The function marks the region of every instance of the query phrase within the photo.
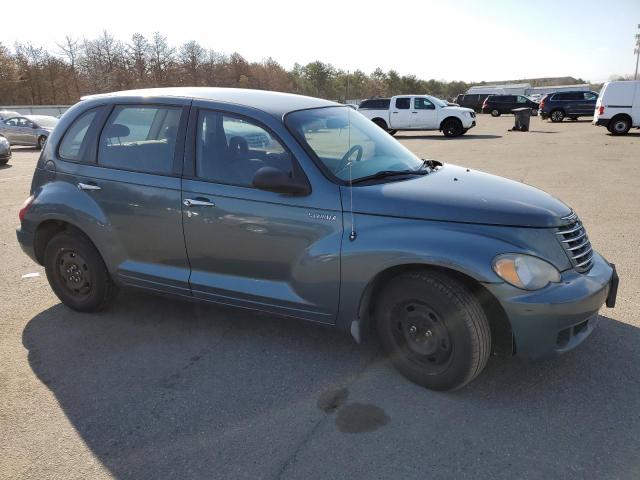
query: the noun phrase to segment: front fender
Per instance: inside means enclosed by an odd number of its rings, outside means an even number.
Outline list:
[[[351,322],[359,321],[361,303],[368,287],[377,276],[388,269],[403,266],[435,266],[458,272],[472,278],[481,283],[502,283],[501,279],[492,271],[492,260],[498,254],[512,252],[526,253],[547,259],[561,271],[570,267],[568,258],[549,229],[506,227],[445,222],[416,220],[368,215],[357,215],[355,219],[356,240],[350,241],[348,237],[350,226],[345,227],[346,236],[343,241],[341,271],[340,307],[337,322],[339,328],[352,332],[358,340],[358,335]]]
[[[88,193],[80,190],[73,184],[62,181],[53,181],[36,188],[33,193],[34,200],[22,222],[21,228],[26,231],[36,232],[39,226],[44,222],[53,220],[67,223],[77,228],[87,235],[102,255],[106,265],[111,272],[115,271],[116,259],[115,252],[122,251],[118,238],[113,232],[113,228],[108,219],[98,204]]]

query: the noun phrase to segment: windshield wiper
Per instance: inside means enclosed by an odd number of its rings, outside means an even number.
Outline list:
[[[353,184],[361,183],[369,180],[373,180],[387,178],[396,176],[417,175],[425,175],[431,172],[428,170],[423,170],[385,170],[379,171],[374,174],[366,176],[356,179],[351,182]]]

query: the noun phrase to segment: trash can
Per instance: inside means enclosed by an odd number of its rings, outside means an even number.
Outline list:
[[[530,121],[531,113],[532,113],[530,108],[518,108],[511,111],[514,113],[515,119],[515,123],[512,129],[514,131],[521,131],[525,132],[529,130]]]

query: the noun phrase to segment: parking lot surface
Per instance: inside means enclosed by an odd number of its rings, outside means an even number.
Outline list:
[[[621,281],[616,309],[602,309],[598,328],[582,346],[561,358],[533,364],[495,356],[475,382],[454,393],[434,393],[410,383],[384,361],[375,345],[357,346],[349,336],[324,328],[259,314],[183,302],[139,292],[122,292],[110,310],[94,315],[76,313],[61,305],[48,286],[43,269],[22,254],[16,241],[17,212],[28,193],[37,151],[16,148],[9,166],[0,168],[0,479],[41,479],[340,478],[460,478],[485,479],[513,478],[640,479],[640,207],[640,132],[617,138],[585,121],[552,124],[533,117],[529,133],[508,131],[514,118],[480,115],[479,126],[460,138],[446,139],[438,132],[402,132],[396,137],[419,156],[464,165],[534,185],[564,200],[582,217],[594,247],[617,266]]]

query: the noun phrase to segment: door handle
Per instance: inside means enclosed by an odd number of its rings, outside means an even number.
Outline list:
[[[394,114],[400,113],[396,111],[392,112]]]
[[[101,187],[95,184],[78,183],[77,186],[80,190],[91,191],[97,191],[101,190]]]
[[[187,207],[198,206],[203,206],[212,207],[216,205],[214,203],[207,200],[193,199],[188,199],[188,198],[183,200],[183,204]]]
[[[417,114],[418,112],[417,111],[413,111],[412,114]]]

